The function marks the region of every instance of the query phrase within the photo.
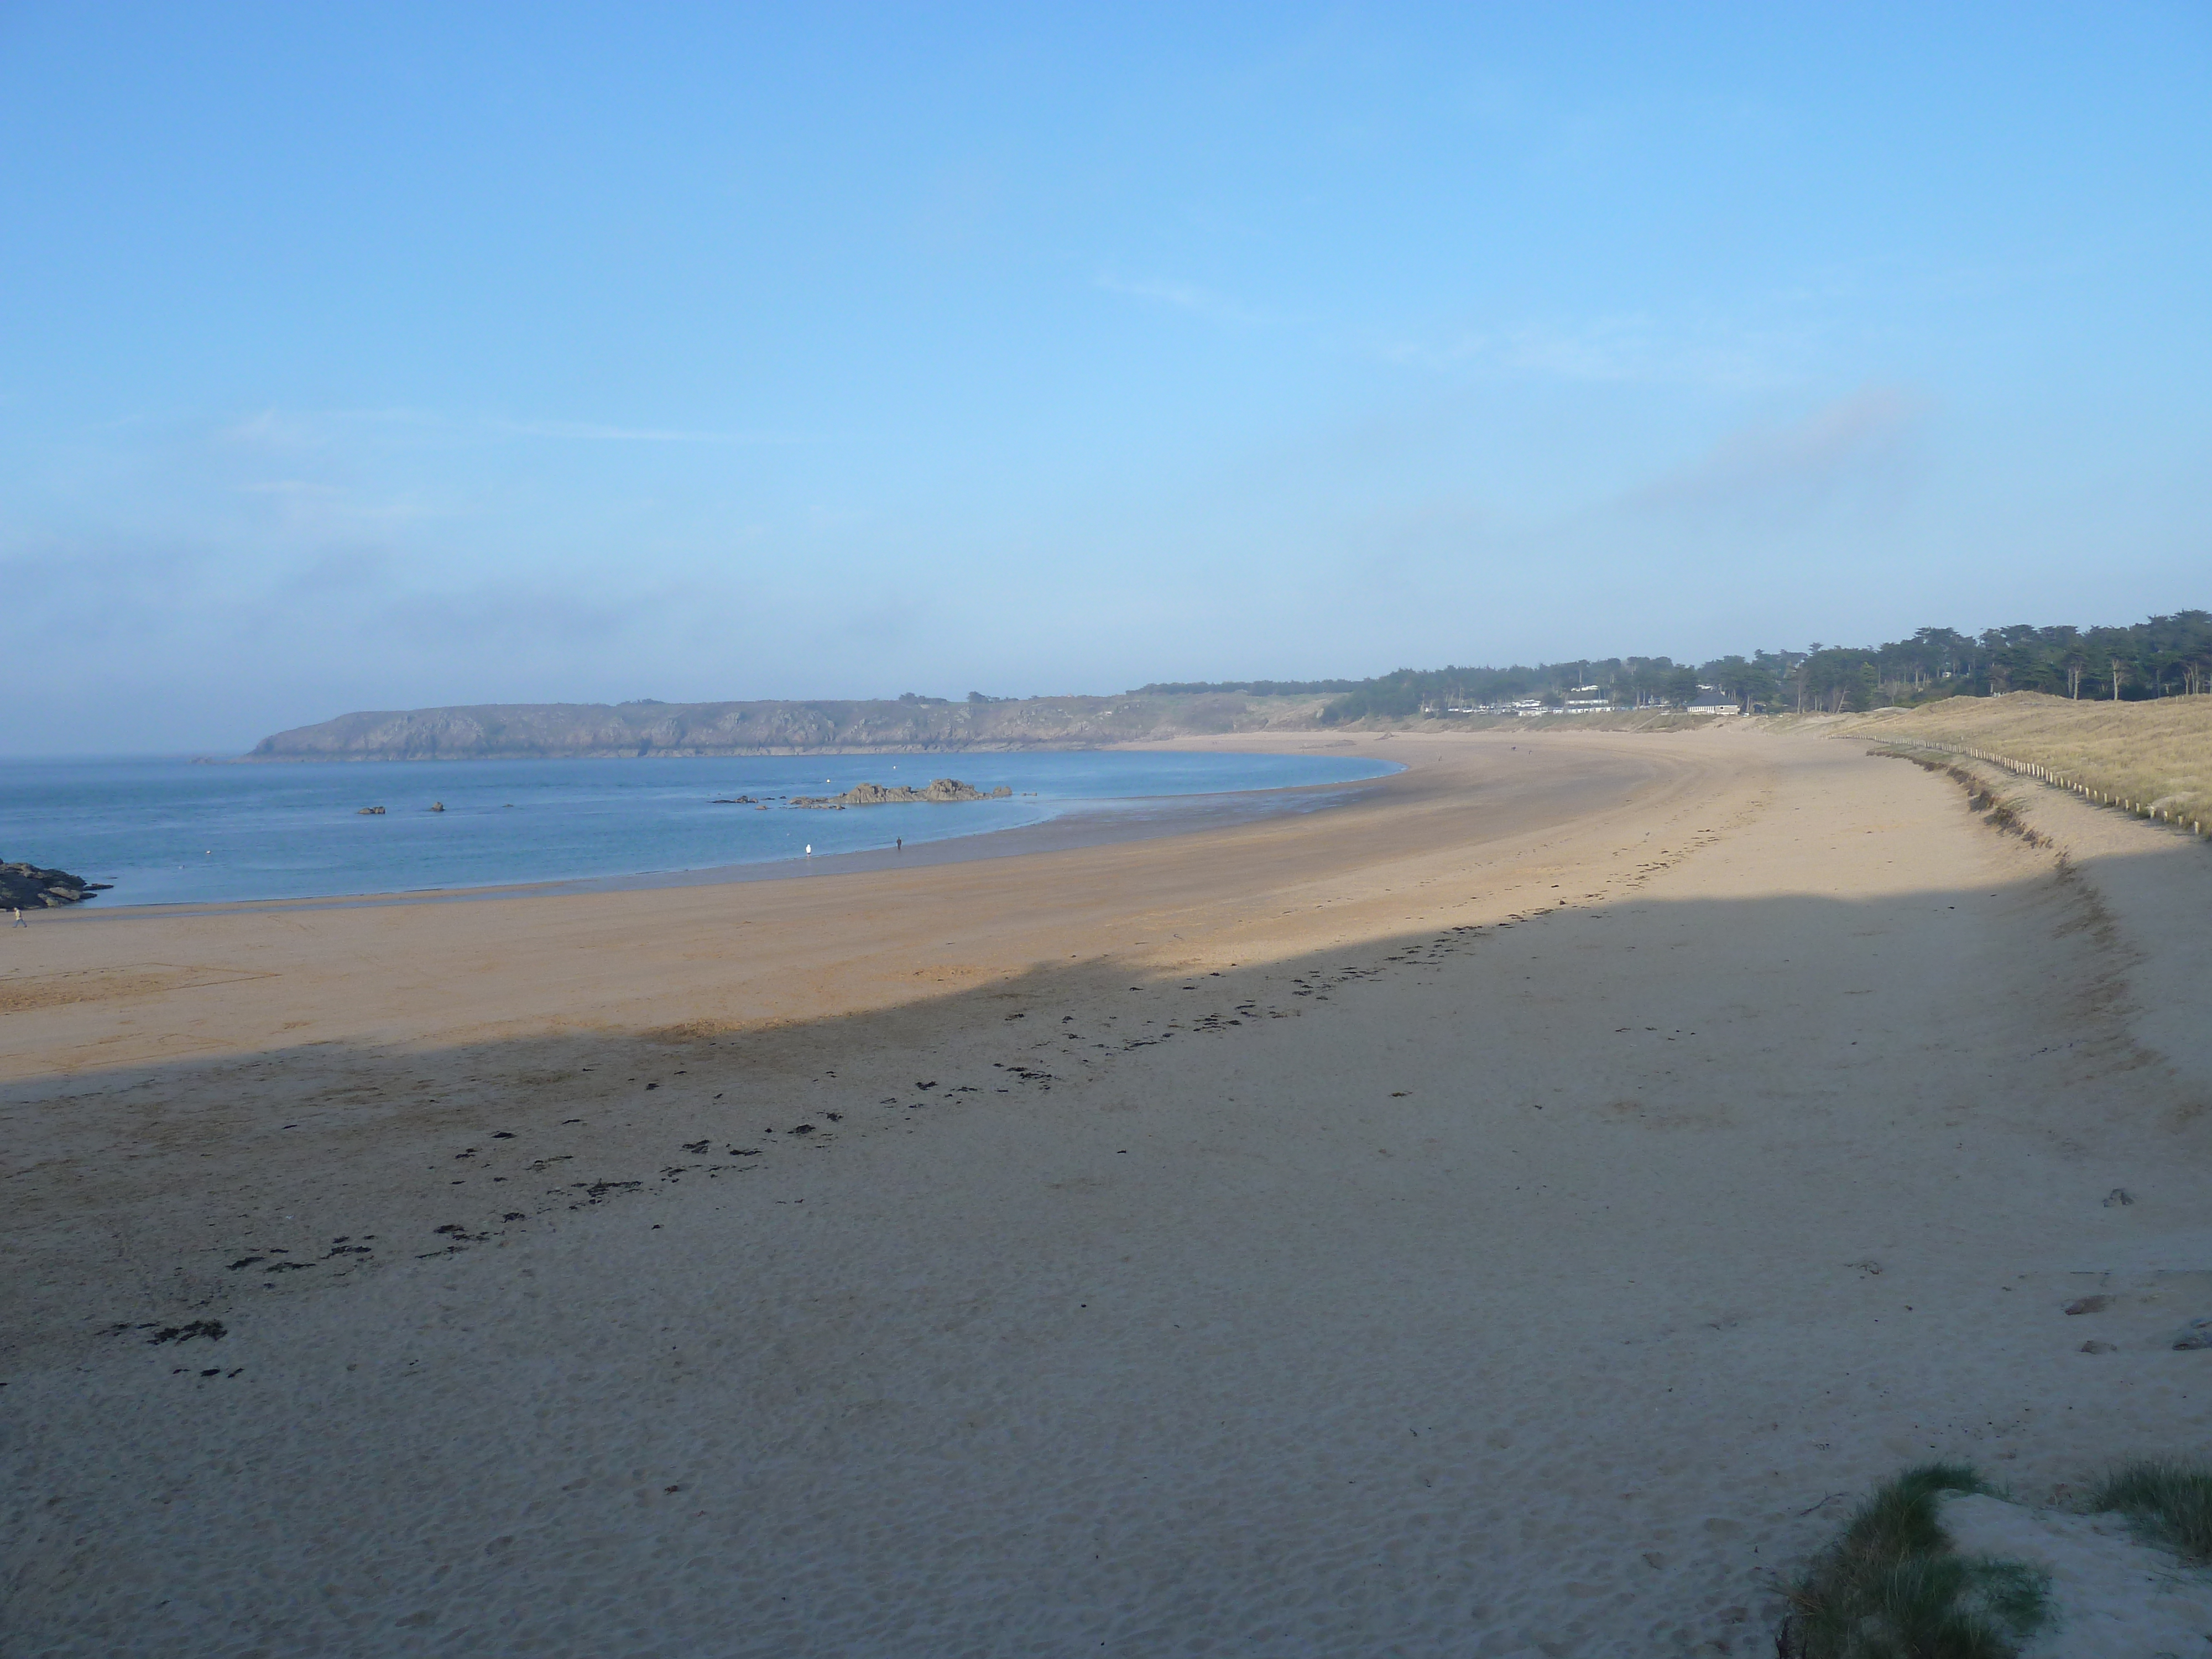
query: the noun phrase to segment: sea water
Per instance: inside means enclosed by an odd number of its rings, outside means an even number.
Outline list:
[[[533,883],[715,868],[891,848],[1034,825],[1071,812],[1126,813],[1134,803],[1358,781],[1399,769],[1389,763],[1321,755],[1106,751],[375,763],[198,763],[173,759],[0,761],[0,860],[23,860],[114,884],[98,906],[309,897]],[[949,775],[985,791],[1006,785],[1011,799],[821,811],[790,808],[786,797],[836,795],[863,781],[920,787]],[[1279,797],[1286,808],[1311,798]],[[745,794],[760,805],[726,804]]]

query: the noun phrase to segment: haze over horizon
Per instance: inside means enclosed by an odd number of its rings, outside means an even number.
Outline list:
[[[2204,602],[2212,537],[2205,155],[2212,153],[2212,15],[2201,7],[1556,13],[1223,7],[1097,16],[478,9],[75,9],[38,3],[0,9],[0,566],[18,618],[0,660],[13,754],[225,750],[349,710],[466,703],[1116,691],[1151,681],[1357,677],[1413,665],[1872,641],[1932,623],[2117,623]]]

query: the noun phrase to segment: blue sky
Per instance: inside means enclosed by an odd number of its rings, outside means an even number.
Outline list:
[[[497,701],[1112,691],[1153,679],[1360,675],[1407,665],[1874,640],[1929,624],[2118,621],[2212,601],[2212,11],[2203,6],[1654,8],[973,8],[0,6],[0,567],[14,623],[0,659],[9,752],[222,750],[349,709]]]

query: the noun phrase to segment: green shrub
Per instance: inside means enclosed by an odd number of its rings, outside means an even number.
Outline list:
[[[2198,1563],[2212,1562],[2212,1467],[2179,1460],[2149,1460],[2127,1465],[2116,1471],[2091,1497],[2093,1510],[2118,1511],[2126,1516],[2145,1536]]]
[[[2044,1574],[2024,1564],[1959,1555],[1941,1528],[1938,1503],[1943,1492],[1980,1493],[1990,1490],[1969,1466],[1940,1463],[1913,1468],[1877,1490],[1853,1515],[1838,1540],[1820,1553],[1788,1593],[1793,1611],[1777,1647],[1785,1659],[2006,1659],[2048,1616],[2047,1583]]]

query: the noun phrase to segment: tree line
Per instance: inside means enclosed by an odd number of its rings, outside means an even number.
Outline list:
[[[1865,647],[1813,644],[1808,650],[1759,650],[1692,665],[1660,656],[1583,659],[1527,666],[1401,669],[1363,681],[1266,682],[1149,686],[1147,691],[1244,691],[1251,695],[1334,693],[1320,714],[1323,723],[1500,708],[1531,698],[1551,708],[1601,702],[1613,708],[1686,707],[1705,693],[1717,693],[1747,712],[1841,712],[2027,690],[2078,699],[2136,701],[2212,691],[2212,611],[2181,611],[2124,627],[2008,626],[1969,635],[1948,628],[1922,628],[1907,639]]]

